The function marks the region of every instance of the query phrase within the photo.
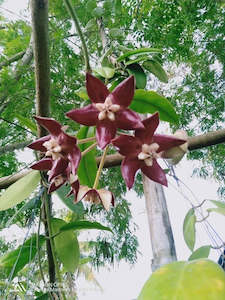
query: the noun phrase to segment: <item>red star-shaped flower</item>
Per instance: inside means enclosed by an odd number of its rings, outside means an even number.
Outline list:
[[[158,113],[156,113],[143,121],[144,129],[139,129],[135,130],[135,136],[122,135],[112,141],[113,145],[119,149],[119,153],[125,156],[122,163],[121,167],[122,175],[129,189],[133,186],[135,175],[138,169],[141,169],[144,174],[150,179],[163,185],[167,186],[167,180],[165,174],[159,165],[156,160],[160,157],[160,153],[169,149],[175,146],[179,146],[187,141],[185,140],[166,135],[154,134],[155,131],[158,126],[159,122],[159,118]]]
[[[111,93],[102,81],[88,73],[86,74],[86,86],[88,95],[92,103],[86,107],[69,111],[66,115],[73,120],[81,124],[88,126],[96,125],[96,138],[99,146],[102,150],[115,137],[117,128],[128,130],[143,128],[143,125],[138,114],[127,108],[130,104],[133,98],[135,86],[133,76],[131,76],[119,84]]]
[[[28,145],[29,148],[40,151],[45,153],[45,156],[52,158],[50,159],[43,159],[31,166],[31,168],[39,170],[52,170],[49,173],[49,180],[51,183],[52,179],[65,172],[70,163],[70,170],[72,175],[75,176],[81,157],[81,153],[79,149],[76,145],[77,141],[75,137],[70,136],[63,131],[62,125],[53,119],[49,118],[39,117],[35,117],[38,123],[49,131],[50,135],[43,137]]]

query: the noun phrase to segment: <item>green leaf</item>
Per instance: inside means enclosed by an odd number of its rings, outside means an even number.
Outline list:
[[[109,79],[113,77],[115,73],[115,69],[114,69],[107,67],[100,67],[92,69],[97,73],[104,78],[105,78]]]
[[[92,257],[82,257],[84,258],[80,258],[79,263],[79,265],[83,265],[87,263],[92,261]]]
[[[136,64],[130,64],[127,68],[130,75],[134,75],[136,82],[136,87],[139,89],[144,89],[146,85],[147,81],[147,78],[145,73],[141,66],[139,64],[135,63]]]
[[[161,81],[165,83],[168,83],[168,77],[166,73],[159,62],[155,60],[148,60],[143,63],[143,67],[147,70],[153,74]]]
[[[86,25],[84,30],[86,31],[84,32],[95,30],[96,24],[96,19],[90,19]]]
[[[123,37],[123,31],[120,29],[116,28],[112,28],[109,32],[109,33],[111,37],[116,39],[117,38]]]
[[[65,231],[55,237],[54,240],[57,255],[62,263],[66,271],[70,272],[74,272],[76,269],[78,265],[80,256],[79,244],[77,238],[73,232],[71,231]],[[67,224],[64,220],[56,218],[52,218],[51,220],[52,234],[54,235],[58,233],[61,227],[67,225]]]
[[[72,211],[79,217],[79,216],[83,216],[84,212],[84,207],[82,202],[81,201],[75,204],[74,201],[74,196],[67,197],[68,192],[69,194],[70,189],[68,186],[62,185],[58,190],[57,188],[56,193],[59,197],[62,202]]]
[[[45,293],[40,296],[34,299],[37,300],[49,300],[49,293]]]
[[[202,258],[208,258],[210,252],[211,246],[209,245],[205,245],[207,246],[203,246],[194,251],[188,259],[189,261]]]
[[[141,49],[137,49],[129,51],[125,53],[116,60],[119,62],[124,60],[124,59],[133,55],[144,53],[161,53],[162,51],[162,50],[154,48],[139,48]]]
[[[114,2],[114,10],[116,15],[121,15],[122,11],[122,5],[121,0],[116,0],[112,1]]]
[[[78,172],[79,179],[81,184],[83,185],[87,185],[88,187],[92,187],[94,183],[96,175],[97,169],[97,165],[95,157],[96,155],[96,149],[93,149],[84,156],[83,156],[79,165]],[[84,126],[82,126],[77,135],[77,139],[82,139],[94,136],[94,129],[90,127]],[[84,144],[80,144],[79,147],[81,151],[83,151],[93,143],[86,143]]]
[[[209,200],[219,208],[224,208],[225,210],[225,202],[223,201]]]
[[[21,126],[24,126],[31,130],[33,134],[34,133],[36,136],[37,134],[37,127],[35,123],[36,122],[34,122],[29,119],[25,117],[20,115],[21,114],[15,114],[15,116],[18,120],[20,122]]]
[[[139,113],[154,113],[157,111],[159,112],[159,116],[161,120],[176,124],[178,123],[178,117],[171,103],[164,97],[160,95],[153,91],[147,91],[139,89],[135,91],[134,97],[131,103],[130,108],[135,111]]]
[[[23,177],[6,189],[4,193],[1,195],[0,200],[0,211],[8,209],[15,206],[16,205],[24,200],[29,197],[31,193],[35,190],[40,180],[40,173],[37,171],[32,171]]]
[[[10,278],[14,278],[19,271],[23,269],[24,266],[33,260],[37,252],[36,243],[37,245],[37,235],[35,234],[30,238],[22,245],[21,245],[16,249],[6,254],[0,258],[0,270],[4,272],[7,277],[10,276],[12,277]],[[40,247],[42,246],[45,240],[45,236],[39,236],[39,243]]]
[[[74,221],[76,222],[72,222],[65,225],[60,228],[60,232],[71,230],[78,230],[89,229],[93,229],[104,230],[112,232],[112,230],[108,227],[104,226],[97,222],[83,221]]]
[[[148,58],[149,57],[144,55],[142,56],[137,58],[133,60],[129,60],[124,63],[126,66],[136,63],[147,60]]]
[[[191,251],[193,251],[195,243],[196,229],[195,231],[196,218],[194,208],[190,209],[185,217],[183,225],[183,233],[184,239],[187,245]]]
[[[76,95],[77,95],[81,98],[85,100],[88,100],[89,98],[89,96],[88,95],[85,87],[80,87],[80,88],[74,91]]]
[[[225,208],[219,207],[217,208],[210,208],[206,210],[209,212],[215,212],[220,214],[225,215]]]
[[[219,265],[214,262],[207,259],[199,259],[186,262],[182,261],[174,262],[163,266],[154,272],[146,282],[137,300],[225,300],[225,273]]]
[[[97,18],[99,18],[103,16],[104,14],[104,9],[101,7],[97,7],[92,11],[92,15]]]

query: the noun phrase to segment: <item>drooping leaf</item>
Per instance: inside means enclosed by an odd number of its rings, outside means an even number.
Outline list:
[[[92,149],[92,150],[88,152],[85,156],[82,157],[78,170],[78,174],[80,182],[82,185],[86,185],[90,187],[92,187],[94,183],[97,170],[97,164],[95,159],[96,149]],[[94,129],[90,127],[82,126],[77,135],[77,139],[82,139],[94,136]],[[93,143],[86,143],[84,144],[80,144],[79,146],[81,151],[83,151],[91,145]]]
[[[60,199],[69,209],[75,213],[78,217],[83,215],[84,213],[84,207],[82,202],[81,201],[75,204],[74,201],[74,196],[67,197],[67,196],[70,191],[70,187],[63,185],[58,189],[56,190],[56,194],[58,195]]]
[[[210,300],[221,300],[225,299],[225,273],[219,265],[207,259],[200,259],[186,262],[181,261],[179,262],[175,262],[165,265],[154,272],[145,284],[137,300]]]
[[[143,67],[147,70],[153,74],[161,81],[165,83],[168,83],[168,77],[166,73],[159,62],[155,60],[148,60],[143,63]]]
[[[124,60],[124,59],[133,55],[145,53],[161,53],[162,51],[162,50],[154,48],[139,48],[141,49],[137,49],[129,51],[120,56],[117,60],[119,62]]]
[[[80,220],[82,221],[78,221],[72,222],[62,226],[60,229],[61,233],[62,231],[75,230],[92,229],[104,230],[112,232],[112,230],[108,227],[104,226],[101,224],[97,222],[84,221]]]
[[[211,246],[209,245],[205,245],[207,246],[203,246],[195,250],[188,259],[189,261],[202,258],[208,258],[210,252]]]
[[[127,66],[128,71],[130,75],[134,75],[136,82],[136,87],[139,89],[144,89],[146,85],[147,81],[147,79],[146,75],[144,71],[140,65],[136,63],[135,63]]]
[[[187,245],[191,251],[193,251],[195,243],[196,232],[195,228],[196,220],[195,212],[193,208],[191,208],[186,215],[184,220],[183,227],[183,233],[184,239]]]
[[[37,127],[35,123],[31,120],[19,114],[16,114],[15,117],[17,118],[21,125],[26,127],[31,130],[32,133],[34,133],[34,135],[37,135]]]
[[[81,87],[73,92],[75,92],[75,94],[76,94],[81,98],[85,100],[88,100],[89,98],[85,87]]]
[[[26,175],[13,184],[5,190],[5,192],[1,195],[0,200],[0,211],[8,209],[15,206],[16,205],[24,200],[28,197],[29,197],[31,193],[35,190],[40,180],[40,173],[37,171],[32,171]]]
[[[37,235],[34,235],[28,239],[24,244],[19,246],[18,248],[6,254],[0,258],[0,270],[7,276],[5,277],[11,276],[9,277],[14,278],[20,270],[22,270],[24,266],[33,260],[37,252]],[[45,240],[45,236],[39,236],[39,243],[40,247],[42,246]]]
[[[130,108],[139,113],[154,113],[157,111],[159,112],[159,116],[161,120],[176,124],[178,123],[178,117],[171,103],[164,97],[160,95],[153,91],[147,91],[140,89],[139,89],[135,91],[134,97],[131,103]]]
[[[224,208],[225,210],[225,202],[224,201],[210,200],[213,204],[214,204],[219,208]]]
[[[215,212],[220,214],[225,215],[225,208],[221,207],[217,207],[219,208],[210,208],[206,210],[209,212]]]
[[[76,235],[71,231],[65,231],[56,236],[54,239],[55,246],[57,255],[62,263],[66,271],[70,272],[74,272],[76,269],[78,265],[80,256],[79,244]],[[52,234],[54,235],[59,232],[60,228],[63,226],[67,225],[67,224],[64,220],[56,218],[52,218],[51,220]]]
[[[99,67],[92,69],[97,73],[104,78],[109,79],[113,77],[115,73],[115,69],[114,69],[107,67]]]

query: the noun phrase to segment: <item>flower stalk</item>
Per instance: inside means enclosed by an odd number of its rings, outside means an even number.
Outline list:
[[[93,149],[97,146],[97,142],[96,142],[91,145],[81,153],[82,158],[84,156]]]
[[[102,156],[99,166],[96,176],[95,181],[93,187],[93,189],[97,189],[99,182],[100,177],[102,169],[104,165],[105,160],[108,149],[109,148],[108,145],[107,145]]]

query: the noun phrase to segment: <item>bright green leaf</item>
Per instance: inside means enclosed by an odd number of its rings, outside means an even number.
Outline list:
[[[96,149],[93,149],[84,156],[83,156],[79,165],[78,172],[79,179],[81,184],[84,185],[88,185],[86,186],[92,187],[94,183],[97,170],[97,165],[95,157],[96,155]],[[82,126],[77,135],[78,140],[79,139],[83,139],[85,138],[94,136],[94,132],[93,128],[84,126]],[[81,151],[83,151],[93,143],[86,143],[84,144],[80,144],[79,146]]]
[[[157,111],[159,112],[159,116],[161,120],[177,124],[178,122],[178,117],[171,103],[164,97],[160,95],[153,91],[147,91],[139,89],[135,91],[134,97],[131,103],[130,108],[135,111],[139,113],[154,113]]]
[[[207,246],[203,246],[194,251],[188,259],[189,261],[202,258],[208,258],[210,252],[211,246],[209,245],[205,245]]]
[[[56,236],[54,239],[55,246],[57,255],[62,263],[66,271],[70,272],[74,272],[76,269],[78,265],[80,256],[79,244],[77,238],[73,232],[71,231],[65,231]],[[54,235],[58,233],[61,227],[67,225],[67,224],[64,220],[56,218],[52,218],[51,220],[52,234]]]
[[[15,206],[16,205],[24,200],[29,197],[31,193],[35,190],[40,180],[40,173],[37,171],[32,171],[17,181],[5,190],[5,192],[1,195],[0,200],[0,211],[8,209]]]
[[[183,233],[184,239],[187,245],[191,251],[193,251],[195,243],[196,232],[195,228],[196,220],[195,212],[193,208],[191,209],[190,209],[185,217],[183,225]]]
[[[214,262],[207,259],[199,259],[186,262],[182,261],[178,262],[174,262],[163,266],[154,272],[146,282],[137,300],[225,300],[225,273],[219,265]]]
[[[223,201],[209,200],[219,208],[224,208],[225,210],[225,202]]]
[[[16,114],[15,116],[18,120],[20,122],[21,126],[24,126],[31,130],[32,133],[34,133],[34,135],[37,135],[37,127],[35,123],[36,122],[34,122],[31,120],[25,117],[20,115],[21,114]]]
[[[85,87],[82,87],[74,91],[76,95],[77,95],[81,98],[85,100],[88,100],[89,98],[89,96],[88,95]]]
[[[84,221],[80,220],[82,221],[77,221],[69,223],[61,227],[60,229],[61,233],[62,231],[75,230],[92,229],[104,230],[112,232],[112,230],[108,227],[104,226],[97,222]]]
[[[115,73],[115,69],[114,69],[107,67],[99,67],[92,69],[97,73],[104,78],[105,78],[109,79],[113,77]]]
[[[153,74],[161,81],[165,83],[168,83],[168,77],[166,73],[159,62],[155,60],[148,60],[143,63],[143,67],[147,70]]]
[[[128,71],[130,75],[134,75],[136,82],[136,87],[139,89],[144,89],[146,85],[147,81],[147,78],[145,73],[141,66],[139,64],[135,63],[136,64],[132,64],[128,66],[127,67]]]
[[[209,212],[215,212],[220,214],[225,215],[225,208],[219,207],[217,208],[210,208],[206,210]]]
[[[119,62],[124,60],[124,59],[133,55],[144,53],[159,53],[163,52],[159,49],[153,48],[139,48],[141,49],[137,49],[129,51],[125,53],[116,60]]]
[[[23,269],[24,266],[33,260],[37,252],[37,237],[38,236],[34,235],[32,237],[27,240],[24,244],[19,246],[18,248],[6,254],[0,258],[0,270],[8,277],[14,278],[19,271]],[[39,243],[40,247],[42,246],[45,240],[44,236],[39,236]]]

